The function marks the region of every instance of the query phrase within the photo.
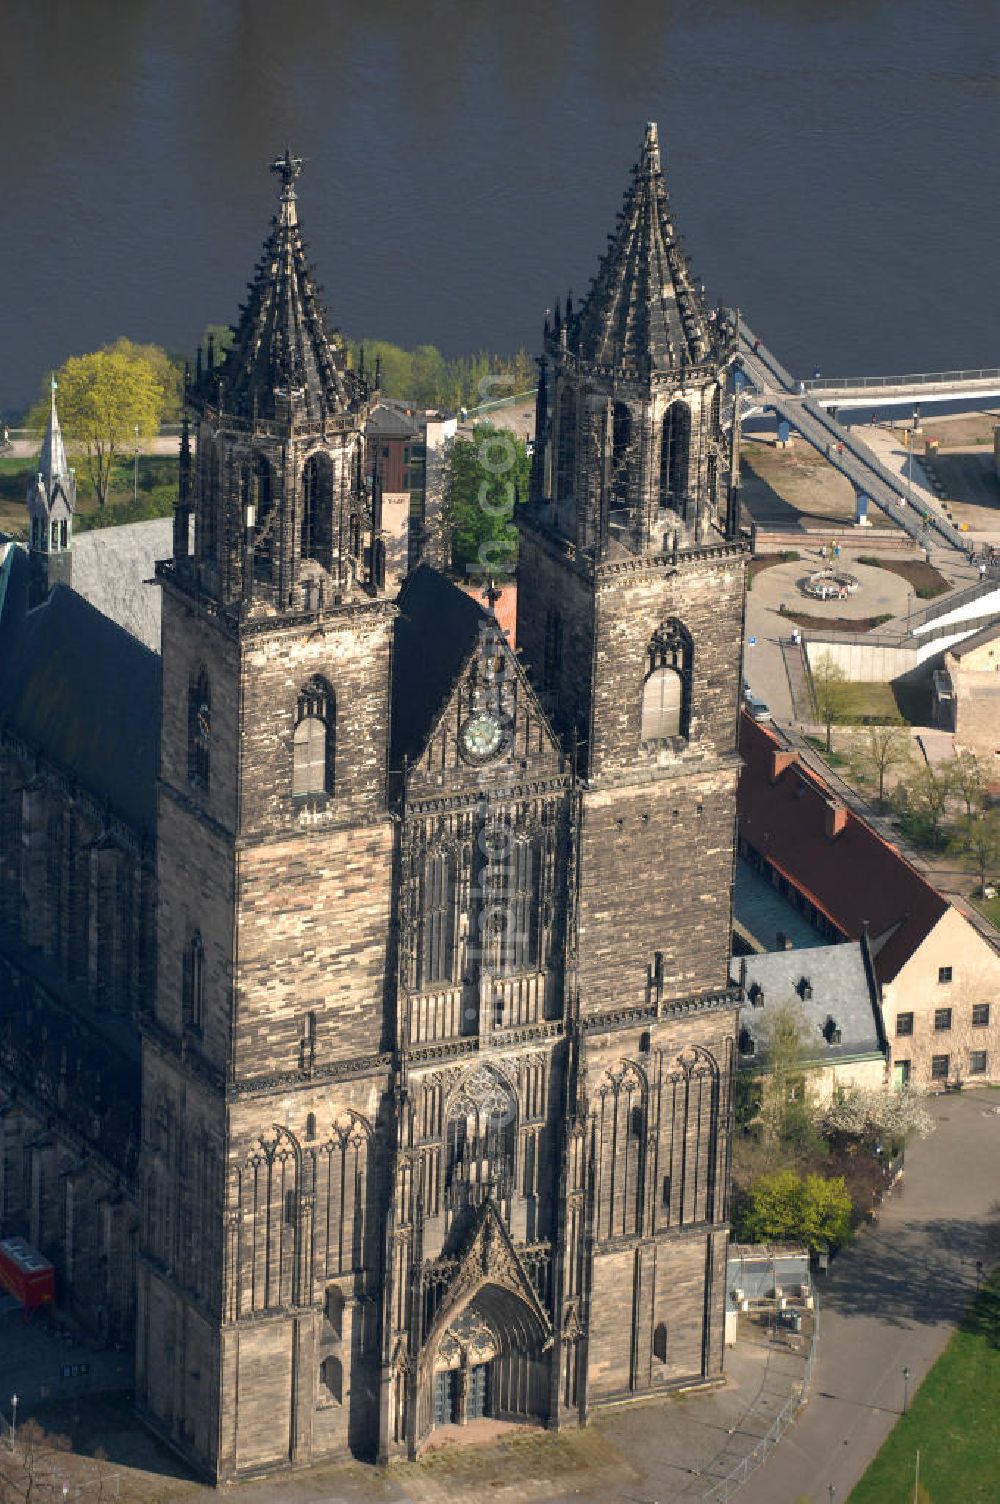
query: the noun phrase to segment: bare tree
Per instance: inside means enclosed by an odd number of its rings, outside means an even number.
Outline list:
[[[832,752],[832,727],[835,722],[847,720],[850,695],[846,673],[833,659],[829,653],[824,653],[810,664],[814,697],[818,713],[825,728],[827,753]]]
[[[976,810],[981,809],[985,800],[987,783],[985,771],[976,755],[968,751],[962,751],[955,758],[949,770],[951,784],[955,793],[960,795],[965,805],[966,816],[971,818]]]
[[[876,785],[879,804],[884,805],[887,776],[892,769],[905,766],[913,756],[909,728],[900,720],[888,723],[867,726],[852,748],[851,761],[858,776]]]

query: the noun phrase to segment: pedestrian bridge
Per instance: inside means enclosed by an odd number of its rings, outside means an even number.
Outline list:
[[[898,376],[849,378],[833,380],[811,380],[800,383],[805,392],[825,408],[901,406],[938,401],[959,400],[967,398],[1000,399],[1000,368],[991,368]]]
[[[861,389],[860,385],[825,388],[823,383],[797,381],[741,320],[738,357],[740,374],[737,391],[753,406],[772,411],[852,482],[858,501],[858,517],[862,516],[869,500],[922,547],[928,547],[931,537],[964,554],[969,552],[969,542],[932,504],[918,508],[907,504],[900,476],[894,475],[853,430],[840,424],[831,409],[853,405],[834,393]],[[964,396],[971,390],[985,397],[990,378],[995,376],[994,387],[1000,395],[1000,371],[992,373],[946,373],[948,379],[956,378],[951,395]],[[880,405],[889,399],[872,395],[888,389],[878,385],[880,378],[859,378],[872,381],[862,405]],[[918,387],[898,385],[918,378],[886,378],[897,383],[897,392],[911,394]],[[946,376],[925,378],[936,386],[919,386],[928,401],[930,389],[939,389]],[[912,395],[899,395],[899,402],[913,401]],[[982,386],[970,387],[971,380],[981,380]],[[968,378],[961,391],[957,390],[963,377]]]

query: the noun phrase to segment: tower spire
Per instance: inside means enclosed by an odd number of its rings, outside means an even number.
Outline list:
[[[49,418],[40,454],[36,476],[28,484],[26,500],[29,518],[30,585],[29,598],[32,605],[40,604],[57,581],[69,585],[71,578],[72,519],[75,510],[76,490],[75,475],[69,467],[56,404],[57,381],[53,374],[50,384],[51,397]]]
[[[293,408],[308,421],[320,424],[327,413],[344,413],[359,408],[365,400],[364,383],[348,369],[344,351],[328,330],[318,302],[312,271],[307,262],[298,219],[296,185],[304,163],[288,149],[269,166],[280,181],[278,207],[224,363],[216,367],[221,384],[209,380],[211,361],[204,380],[196,383],[201,400],[249,420],[256,400],[259,417],[273,421]]]
[[[45,479],[47,487],[51,492],[54,482],[69,477],[69,470],[63,438],[56,405],[57,379],[53,373],[50,382],[51,399],[50,404],[50,412],[39,461],[39,472]]]
[[[700,290],[685,257],[673,222],[662,169],[657,125],[649,122],[615,231],[570,337],[581,357],[598,365],[623,367],[643,375],[701,363],[711,355],[711,326]]]

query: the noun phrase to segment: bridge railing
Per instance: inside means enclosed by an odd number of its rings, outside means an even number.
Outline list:
[[[876,390],[899,387],[931,386],[946,384],[956,385],[976,381],[995,381],[1000,383],[1000,368],[982,368],[934,373],[920,373],[897,376],[877,376],[808,380],[803,383],[805,390],[811,394],[847,390]]]

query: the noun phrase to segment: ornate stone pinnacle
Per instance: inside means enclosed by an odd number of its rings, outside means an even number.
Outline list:
[[[293,190],[293,184],[302,171],[303,159],[291,155],[290,149],[286,147],[284,155],[274,160],[270,165],[270,170],[281,177],[282,183],[283,196],[290,196]]]

